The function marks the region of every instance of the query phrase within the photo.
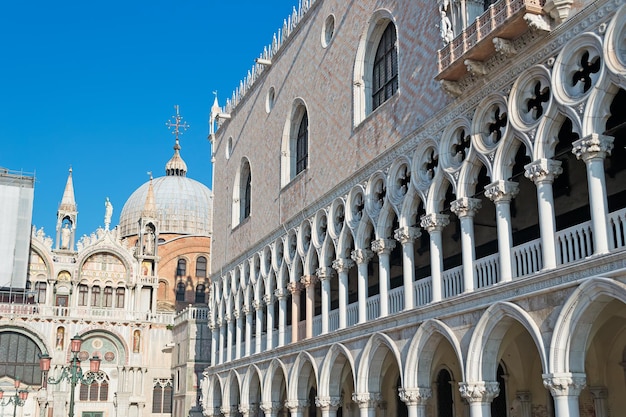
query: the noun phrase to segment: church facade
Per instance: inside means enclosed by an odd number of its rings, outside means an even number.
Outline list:
[[[225,105],[214,104],[211,114],[215,194],[210,297],[211,361],[202,380],[202,408],[205,416],[400,416],[475,417],[614,416],[626,409],[626,208],[626,48],[626,6],[619,0],[373,1],[304,0],[299,4]]]
[[[151,179],[137,189],[126,202],[121,212],[119,226],[111,228],[112,203],[107,199],[105,203],[104,227],[78,239],[76,235],[78,216],[71,169],[57,214],[56,234],[53,238],[34,228],[30,237],[30,252],[26,292],[0,302],[0,388],[4,389],[6,399],[14,390],[14,381],[20,379],[21,389],[28,389],[31,394],[24,404],[16,409],[20,416],[59,417],[68,415],[71,406],[69,381],[44,381],[59,379],[72,357],[71,342],[78,335],[83,341],[77,358],[83,363],[83,375],[96,377],[91,385],[79,384],[75,391],[74,415],[84,417],[127,416],[131,417],[200,415],[197,400],[199,374],[209,361],[206,297],[209,284],[212,194],[207,187],[186,176],[187,167],[180,154],[180,146],[177,134],[173,157],[166,164],[166,176]],[[99,374],[89,374],[87,364],[92,357],[99,357],[101,362]],[[43,376],[39,366],[40,355],[51,356],[51,369]],[[2,412],[8,414],[13,411],[14,403],[2,407]]]

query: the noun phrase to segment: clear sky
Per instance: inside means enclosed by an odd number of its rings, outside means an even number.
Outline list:
[[[296,4],[298,0],[244,1],[187,0],[109,0],[79,1],[22,0],[4,2],[0,16],[0,44],[2,48],[0,63],[0,113],[2,117],[0,132],[0,167],[36,174],[33,224],[54,238],[57,212],[70,166],[73,170],[75,195],[78,207],[77,237],[93,232],[104,223],[104,201],[109,196],[114,208],[112,226],[117,225],[122,206],[135,189],[148,180],[148,170],[156,177],[165,175],[165,165],[173,153],[174,138],[165,124],[175,114],[174,105],[179,105],[181,114],[190,127],[181,138],[181,154],[188,167],[188,176],[211,187],[210,145],[207,139],[209,111],[216,91],[221,106],[230,96]]]

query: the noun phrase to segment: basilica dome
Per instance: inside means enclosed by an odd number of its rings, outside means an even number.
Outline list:
[[[154,207],[158,223],[159,233],[166,233],[209,236],[211,234],[213,195],[209,188],[197,181],[186,177],[187,167],[180,155],[180,147],[177,139],[174,148],[174,155],[166,165],[166,176],[152,179],[139,187],[125,203],[120,215],[120,236],[125,237],[137,235],[139,230],[139,220],[142,216],[147,206],[147,202],[151,183],[153,191],[153,200],[148,203]]]

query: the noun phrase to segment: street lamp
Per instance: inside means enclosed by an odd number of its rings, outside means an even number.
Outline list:
[[[82,338],[76,334],[71,340],[70,348],[72,356],[68,365],[62,367],[60,376],[56,379],[52,377],[46,378],[51,365],[51,358],[47,353],[40,356],[40,367],[44,375],[44,387],[46,387],[46,383],[58,384],[65,380],[70,381],[71,389],[68,417],[74,417],[75,389],[76,385],[80,382],[81,384],[90,385],[94,382],[99,371],[101,359],[94,355],[90,360],[90,371],[84,374],[80,365],[80,360],[78,357],[82,342]]]
[[[16,417],[16,411],[18,406],[23,407],[28,397],[28,390],[19,390],[20,384],[19,378],[15,380],[14,384],[15,390],[15,394],[5,399],[7,400],[3,402],[4,395],[4,391],[0,388],[0,405],[4,407],[12,403],[14,404],[13,417]]]

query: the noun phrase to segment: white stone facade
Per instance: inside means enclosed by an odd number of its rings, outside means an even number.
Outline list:
[[[209,325],[212,329],[211,366],[204,371],[202,402],[205,415],[440,416],[611,416],[626,408],[624,366],[626,351],[626,172],[624,168],[626,83],[626,8],[621,1],[572,2],[501,1],[493,3],[470,27],[454,18],[454,40],[444,43],[439,35],[440,10],[473,2],[444,2],[438,10],[429,2],[363,1],[355,3],[319,0],[304,1],[295,26],[268,59],[263,70],[245,82],[225,108],[214,107],[214,230]],[[396,33],[397,83],[377,108],[375,99],[377,53],[390,25]],[[304,123],[307,142],[300,142]],[[297,146],[307,143],[305,154]]]

